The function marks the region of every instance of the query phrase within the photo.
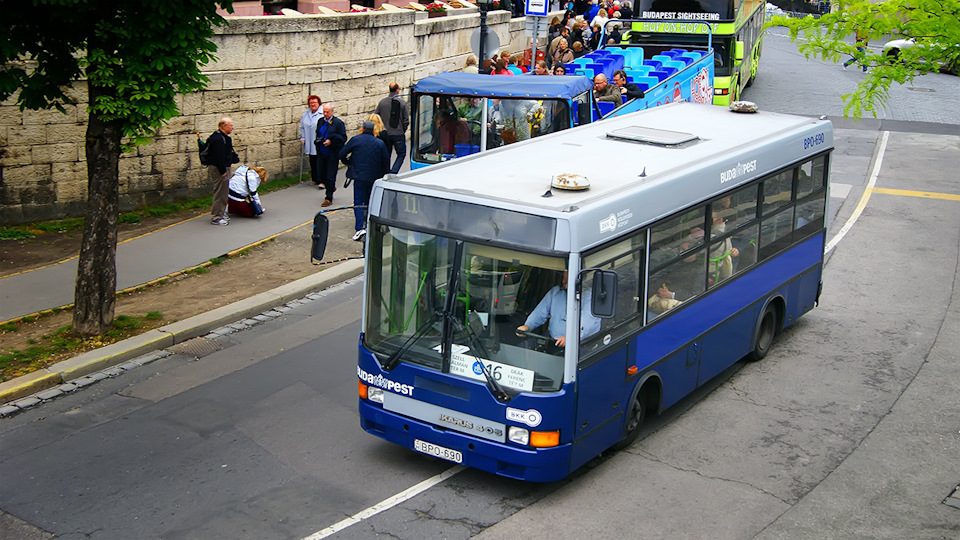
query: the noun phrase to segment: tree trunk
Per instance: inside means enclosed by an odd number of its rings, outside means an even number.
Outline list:
[[[121,151],[122,128],[120,122],[115,120],[105,121],[97,112],[90,112],[85,144],[88,179],[87,207],[81,248],[78,263],[73,322],[74,330],[83,335],[93,335],[102,333],[109,329],[113,322],[116,296],[116,257],[119,199],[118,163]],[[88,83],[90,104],[95,103],[98,97],[112,93],[110,89],[100,88]]]

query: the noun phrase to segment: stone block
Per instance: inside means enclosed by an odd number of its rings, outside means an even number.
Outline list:
[[[12,126],[8,127],[8,131],[7,136],[9,145],[38,145],[47,143],[46,133],[49,126],[34,124],[26,125]]]
[[[196,152],[188,153],[167,154],[155,156],[153,165],[157,172],[165,175],[181,171],[206,169],[199,162],[199,158]]]
[[[56,181],[56,198],[59,203],[64,203],[70,201],[85,201],[87,194],[87,187],[85,182],[73,181]],[[72,179],[79,175],[72,171],[70,171],[68,176]],[[57,178],[56,173],[53,178]]]
[[[267,126],[280,125],[285,123],[284,114],[284,109],[278,108],[269,108],[265,109],[253,110],[253,126]]]
[[[78,119],[78,110],[76,106],[68,105],[64,107],[65,111],[61,112],[56,109],[36,110],[24,110],[22,114],[22,123],[25,125],[42,125],[66,123],[75,123]]]
[[[77,143],[61,143],[59,144],[51,144],[34,146],[32,154],[35,163],[75,162],[79,160],[81,150]]]
[[[42,126],[46,142],[52,144],[72,142],[80,145],[81,153],[86,154],[84,149],[86,130],[86,123],[79,123],[75,124],[59,124]]]
[[[219,114],[217,121],[224,115],[239,110],[239,92],[235,90],[221,90],[223,91],[208,92],[204,94],[202,110],[204,114]],[[217,124],[215,122],[210,132],[217,130]],[[242,81],[236,88],[242,88]]]
[[[4,126],[23,125],[23,117],[18,107],[11,105],[0,106],[0,125]]]
[[[202,111],[202,93],[192,93],[182,96],[182,104],[180,108],[180,114],[184,117],[189,117],[193,115],[200,114]]]
[[[153,164],[152,156],[131,156],[127,155],[119,160],[119,179],[122,191],[124,186],[128,177],[134,177],[152,172]]]
[[[6,146],[0,154],[3,158],[0,158],[0,165],[7,167],[23,165],[28,165],[32,163],[32,157],[31,146]]]
[[[265,78],[264,85],[267,87],[281,86],[287,84],[287,68],[282,67],[280,68],[268,69],[265,73]]]
[[[274,143],[247,147],[247,157],[248,163],[258,164],[270,160],[276,160],[281,158],[281,149],[279,141]]]
[[[177,134],[183,134],[194,133],[194,129],[195,125],[192,116],[183,115],[171,118],[160,130],[159,132],[161,136],[174,136]]]
[[[262,109],[268,105],[265,98],[265,89],[261,87],[262,88],[246,88],[241,90],[239,96],[239,108],[245,110]]]

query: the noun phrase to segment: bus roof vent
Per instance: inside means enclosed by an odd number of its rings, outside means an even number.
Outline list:
[[[696,140],[700,137],[693,134],[668,130],[638,126],[630,126],[607,133],[608,137],[617,139],[658,145],[671,146],[679,145]]]

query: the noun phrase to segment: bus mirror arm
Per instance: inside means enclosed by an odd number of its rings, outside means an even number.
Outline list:
[[[356,205],[343,206],[343,207],[323,209],[316,214],[313,221],[313,231],[311,237],[311,264],[319,265],[353,259],[362,258],[362,256],[358,257],[350,257],[338,259],[334,261],[329,261],[317,262],[322,260],[324,256],[329,232],[329,221],[326,214],[342,210],[357,208],[366,208],[366,206]]]

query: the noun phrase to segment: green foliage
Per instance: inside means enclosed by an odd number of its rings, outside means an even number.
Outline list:
[[[834,3],[834,11],[817,19],[810,17],[799,19],[774,17],[767,26],[786,26],[789,30],[791,39],[799,42],[799,50],[808,58],[812,56],[828,61],[838,62],[848,56],[856,56],[869,67],[854,93],[842,96],[846,104],[844,109],[845,115],[859,118],[867,111],[875,117],[889,96],[889,89],[894,82],[901,84],[913,81],[915,76],[938,71],[943,66],[954,69],[960,66],[960,0],[887,0],[875,3],[868,0],[840,0]],[[881,46],[889,39],[916,39],[916,46],[902,50],[898,59],[884,56]],[[859,55],[854,44],[854,36],[858,31],[869,40],[865,54]]]
[[[35,234],[24,227],[20,226],[15,226],[13,227],[6,227],[0,228],[0,240],[18,240],[34,238]]]
[[[225,259],[222,257],[215,257],[210,260],[211,264],[216,265],[223,263]]]
[[[63,105],[73,103],[68,91],[74,81],[85,77],[89,85],[104,89],[90,105],[89,112],[106,122],[120,121],[128,150],[146,143],[166,121],[178,114],[176,94],[200,91],[208,81],[199,69],[215,59],[216,46],[211,40],[214,26],[226,24],[216,12],[217,3],[188,0],[118,0],[107,5],[95,0],[24,0],[16,8],[5,9],[0,29],[0,102],[18,91],[17,102],[22,110],[56,108],[63,111]],[[232,10],[232,0],[217,2],[227,10]]]

